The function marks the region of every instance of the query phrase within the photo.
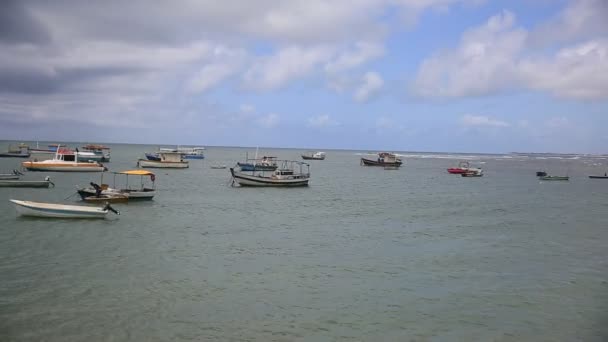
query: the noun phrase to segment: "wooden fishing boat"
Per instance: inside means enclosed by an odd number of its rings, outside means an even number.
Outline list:
[[[99,172],[107,170],[102,164],[93,161],[81,162],[78,159],[78,155],[68,150],[58,148],[53,159],[40,161],[30,161],[22,162],[23,167],[30,171],[41,171],[64,172]]]
[[[247,186],[254,187],[295,187],[308,186],[310,177],[309,164],[295,161],[282,161],[282,167],[275,169],[270,175],[266,175],[265,172],[251,172],[250,174],[242,171],[237,171],[233,168],[230,168],[233,182],[245,187]],[[298,172],[295,171],[295,166],[299,166]],[[306,168],[306,172],[304,172],[303,168]]]
[[[399,167],[402,165],[402,161],[395,154],[386,152],[378,153],[378,158],[375,160],[365,158],[361,158],[361,165],[368,166],[380,166],[387,167],[385,166]]]
[[[277,157],[265,156],[259,159],[256,158],[252,159],[246,158],[246,162],[236,162],[241,171],[249,171],[247,172],[256,171],[272,171],[276,170],[278,166],[277,163]]]
[[[307,160],[324,160],[326,156],[325,152],[308,152],[310,153],[301,155],[302,159]]]
[[[138,166],[142,168],[174,168],[181,169],[189,167],[189,163],[183,159],[183,154],[176,152],[158,152],[161,160],[155,161],[157,160],[138,159]]]
[[[548,176],[539,177],[540,180],[547,181],[569,181],[569,176],[552,176],[546,175]]]
[[[27,145],[19,145],[19,147],[17,148],[13,148],[13,146],[9,146],[8,151],[3,153],[0,153],[0,158],[29,158],[30,156],[29,150]]]
[[[42,181],[35,181],[13,180],[0,180],[0,187],[8,187],[29,188],[49,188],[49,186],[55,186],[48,176]]]
[[[78,218],[99,219],[104,218],[111,211],[118,215],[120,213],[108,204],[103,207],[95,207],[85,206],[69,205],[17,200],[11,199],[10,201],[15,204],[15,207],[18,213],[23,216],[41,217],[52,218]]]
[[[126,196],[130,201],[137,200],[152,200],[155,195],[155,174],[146,170],[126,170],[128,171],[112,172],[113,178],[113,186],[111,187],[103,183],[104,173],[101,174],[101,186],[91,182],[89,187],[79,188],[77,191],[83,200],[88,197],[98,195],[117,195]],[[139,183],[135,186],[129,185],[129,179],[133,176],[139,176]],[[117,185],[116,178],[122,175],[124,175],[124,184]],[[149,177],[152,184],[149,188],[144,182],[144,177]]]

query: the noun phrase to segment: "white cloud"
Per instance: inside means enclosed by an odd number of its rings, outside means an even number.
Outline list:
[[[242,104],[239,108],[242,113],[251,113],[255,111],[255,107],[253,105],[249,104]]]
[[[291,46],[281,49],[274,55],[258,59],[246,72],[243,79],[244,84],[247,88],[259,90],[266,90],[275,89],[283,86],[293,79],[301,78],[313,71],[315,67],[327,60],[333,54],[333,48],[326,46],[318,46],[307,48],[296,46]]]
[[[503,121],[491,118],[491,117],[479,115],[474,115],[466,114],[461,119],[461,123],[466,126],[479,127],[507,127],[512,126],[507,122]]]
[[[515,27],[515,15],[508,11],[492,17],[483,25],[465,32],[462,36],[459,47],[431,57],[423,61],[414,80],[410,86],[411,93],[418,96],[431,98],[476,96],[487,95],[513,89],[529,89],[545,91],[562,98],[587,99],[608,99],[608,39],[594,39],[570,46],[563,47],[554,53],[534,49],[539,46],[539,37],[543,37],[545,44],[557,41],[574,39],[590,32],[608,33],[608,27],[604,18],[608,15],[608,3],[592,0],[583,0],[572,4],[563,11],[556,22],[551,22],[535,31],[529,32],[522,28]],[[565,27],[563,32],[555,23],[562,23]],[[547,27],[552,27],[551,32],[547,31]]]
[[[347,70],[362,65],[368,61],[384,55],[385,51],[384,47],[376,42],[369,42],[359,41],[354,44],[354,48],[342,51],[337,55],[335,59],[328,62],[325,66],[325,71],[332,73]]]
[[[363,84],[360,85],[355,92],[354,99],[359,102],[367,101],[371,96],[375,94],[384,86],[384,82],[382,78],[378,73],[370,71],[364,74],[362,78]]]
[[[273,113],[271,113],[258,119],[258,123],[262,126],[268,128],[272,128],[278,125],[280,119],[278,115]]]
[[[307,123],[308,127],[319,128],[327,127],[332,126],[338,125],[338,123],[332,119],[329,115],[323,114],[325,115],[320,115],[312,117],[309,118]]]

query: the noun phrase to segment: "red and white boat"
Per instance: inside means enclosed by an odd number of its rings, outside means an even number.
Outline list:
[[[450,168],[447,169],[448,173],[453,174],[478,173],[482,173],[482,169],[481,168],[477,168],[471,167],[470,166],[469,162],[465,161],[463,161],[458,164],[458,167],[454,167]]]

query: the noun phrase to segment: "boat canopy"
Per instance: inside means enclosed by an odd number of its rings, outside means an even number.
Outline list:
[[[148,176],[146,175],[154,176],[154,173],[149,171],[143,170],[126,170],[128,171],[122,171],[117,173],[120,174],[133,175]]]

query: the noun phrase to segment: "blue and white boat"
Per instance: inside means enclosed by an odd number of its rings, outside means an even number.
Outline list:
[[[204,153],[205,148],[203,147],[182,147],[178,146],[178,147],[174,149],[162,148],[159,150],[162,152],[175,152],[180,153],[182,154],[184,159],[203,159],[205,158]]]

